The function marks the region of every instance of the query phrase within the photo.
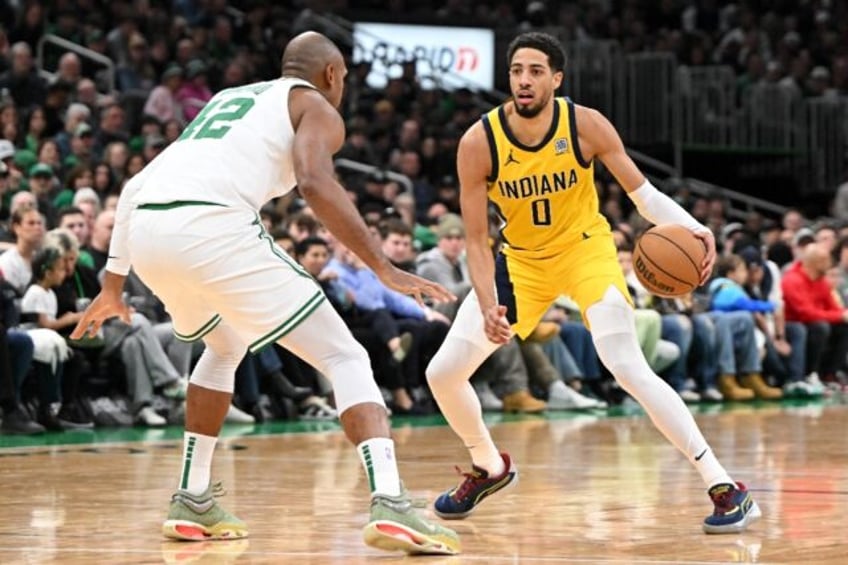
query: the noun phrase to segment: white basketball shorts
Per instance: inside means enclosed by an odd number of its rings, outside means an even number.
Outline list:
[[[224,320],[240,335],[251,351],[256,351],[282,338],[310,315],[326,299],[321,288],[296,262],[274,243],[254,211],[215,205],[180,202],[163,205],[143,205],[132,212],[128,237],[128,244],[132,266],[140,277],[162,301],[172,318],[175,334],[181,340],[192,341],[202,338]]]

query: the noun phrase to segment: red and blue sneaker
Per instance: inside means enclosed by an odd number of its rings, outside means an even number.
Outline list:
[[[704,532],[708,534],[717,534],[738,533],[743,531],[752,523],[759,519],[762,514],[760,509],[749,493],[744,484],[738,482],[734,485],[726,483],[716,485],[709,489],[708,493],[714,504],[714,510],[713,514],[705,518],[703,525]]]
[[[498,476],[490,477],[487,471],[477,466],[472,466],[472,471],[464,474],[458,467],[457,469],[464,477],[463,481],[455,488],[440,495],[434,503],[434,511],[436,515],[444,519],[462,519],[471,514],[478,504],[490,495],[518,482],[518,472],[509,455],[505,453],[500,453],[506,469]]]

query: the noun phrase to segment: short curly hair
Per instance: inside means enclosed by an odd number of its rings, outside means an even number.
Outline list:
[[[507,54],[507,67],[511,65],[514,54],[518,49],[527,48],[535,49],[544,53],[548,56],[548,63],[553,72],[560,72],[564,70],[567,58],[565,50],[561,42],[555,37],[546,33],[536,31],[523,33],[512,40],[508,47]]]

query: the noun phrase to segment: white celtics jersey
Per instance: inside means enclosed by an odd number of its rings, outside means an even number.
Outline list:
[[[181,201],[200,201],[259,210],[263,204],[292,190],[296,184],[292,159],[294,133],[288,109],[288,93],[293,86],[313,86],[304,80],[293,78],[283,78],[271,81],[255,83],[222,91],[215,95],[191,123],[187,125],[181,136],[139,174],[142,186],[133,199],[133,204],[171,203]]]

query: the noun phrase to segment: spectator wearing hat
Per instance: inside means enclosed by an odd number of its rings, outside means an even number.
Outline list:
[[[70,151],[64,158],[63,165],[67,168],[72,168],[79,165],[90,165],[93,159],[93,149],[95,141],[92,128],[86,122],[81,122],[76,127],[72,135],[69,139],[69,145]]]
[[[159,85],[153,88],[147,99],[143,110],[144,114],[156,117],[161,124],[171,120],[182,120],[183,118],[180,104],[177,98],[177,93],[182,85],[184,74],[182,67],[176,64],[172,64],[167,67],[161,76]]]
[[[830,71],[825,66],[815,66],[811,71],[806,82],[806,92],[809,97],[821,97],[831,99],[836,99],[838,95],[837,91],[831,85],[831,78]]]
[[[200,59],[194,59],[187,64],[186,71],[186,80],[179,89],[176,94],[176,98],[180,105],[182,114],[186,121],[189,122],[195,118],[200,111],[212,97],[213,95],[208,86],[206,65]]]
[[[16,151],[14,144],[10,141],[6,139],[0,139],[0,159],[4,164],[9,165],[12,159],[15,155]]]
[[[734,253],[734,245],[736,241],[748,238],[748,234],[743,224],[738,222],[730,222],[721,228],[718,240],[722,247],[722,253],[726,255]]]
[[[91,111],[86,105],[76,102],[69,105],[65,111],[62,131],[58,132],[54,137],[56,141],[63,159],[67,157],[71,152],[71,140],[77,128],[80,124],[89,120],[91,116]]]
[[[9,183],[10,171],[8,166],[0,159],[0,222],[4,222],[9,219],[10,211],[10,203],[13,194],[9,187]]]
[[[811,229],[807,227],[802,227],[793,234],[790,241],[793,260],[797,261],[802,257],[805,247],[815,242],[816,240],[815,232]]]
[[[426,252],[420,254],[416,260],[416,270],[419,275],[427,279],[438,283],[445,287],[456,296],[463,296],[470,287],[470,277],[464,257],[465,245],[465,232],[462,220],[457,214],[444,214],[433,229],[438,239],[436,247]]]
[[[35,197],[37,201],[39,211],[44,215],[47,225],[50,229],[56,225],[57,215],[57,211],[53,203],[53,199],[51,193],[53,186],[54,175],[52,167],[45,163],[36,163],[28,170],[28,178],[29,190]]]

